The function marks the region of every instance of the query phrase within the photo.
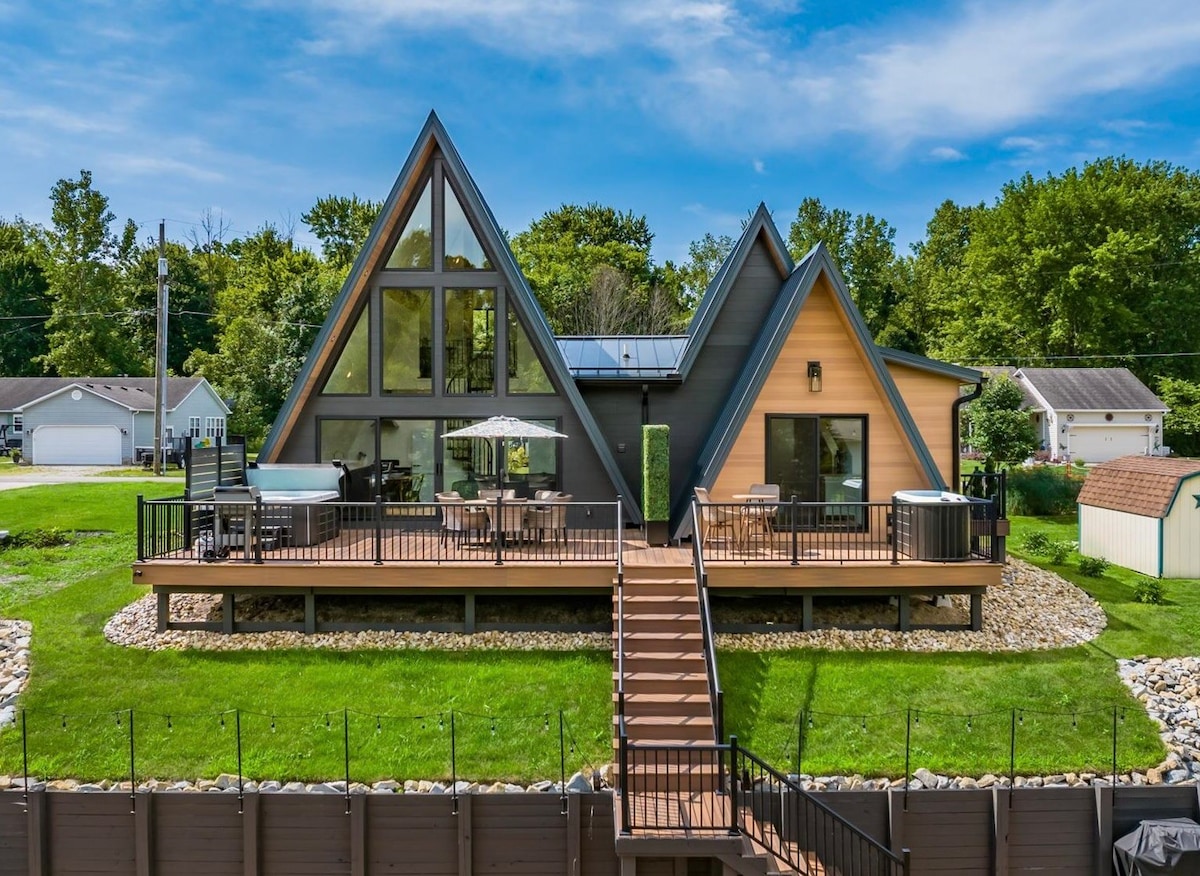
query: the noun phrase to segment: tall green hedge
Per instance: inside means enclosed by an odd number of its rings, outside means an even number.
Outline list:
[[[669,456],[670,428],[666,425],[643,425],[642,430],[642,498],[644,518],[648,521],[668,521],[670,512],[670,493]]]
[[[1070,514],[1074,512],[1084,478],[1077,475],[1072,476],[1069,467],[1037,465],[1028,468],[1014,467],[1007,472],[1008,512],[1016,515],[1039,516]]]

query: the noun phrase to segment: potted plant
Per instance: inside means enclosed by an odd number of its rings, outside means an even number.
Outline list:
[[[642,430],[642,503],[647,543],[651,545],[666,545],[669,539],[670,490],[669,457],[669,425],[643,425]]]

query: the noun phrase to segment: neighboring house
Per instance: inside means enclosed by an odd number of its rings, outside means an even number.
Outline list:
[[[104,377],[66,378],[36,377],[32,378],[0,378],[0,424],[10,425],[9,437],[21,438],[23,455],[34,464],[128,464],[136,459],[138,449],[154,447],[154,378]],[[167,438],[214,438],[225,435],[229,408],[204,378],[168,377],[164,432]]]
[[[406,496],[428,502],[438,491],[496,485],[498,468],[490,442],[441,440],[443,433],[494,414],[507,414],[551,426],[570,438],[524,442],[509,484],[521,495],[552,488],[592,502],[624,496],[628,521],[640,522],[640,426],[651,422],[671,425],[672,530],[684,534],[694,485],[708,487],[717,500],[744,492],[754,482],[778,483],[784,497],[813,502],[887,501],[897,490],[957,488],[957,414],[964,384],[979,385],[981,373],[876,346],[824,245],[794,263],[765,206],[760,205],[708,289],[685,336],[555,338],[492,213],[436,117],[430,116],[258,457],[265,462],[345,462],[351,467],[350,496],[370,501],[397,472],[406,480]]]
[[[1164,455],[1167,449],[1162,446],[1163,415],[1168,408],[1126,368],[1019,368],[1010,375],[1022,389],[1043,449],[1055,460],[1076,459],[1095,464],[1126,455]]]
[[[1200,522],[1200,459],[1127,456],[1102,463],[1090,471],[1078,498],[1080,554],[1101,557],[1122,566],[1155,577],[1200,578],[1200,539],[1195,538]]]

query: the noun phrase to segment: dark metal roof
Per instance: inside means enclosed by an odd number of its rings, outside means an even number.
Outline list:
[[[936,360],[908,352],[885,347],[878,347],[879,352],[885,361],[918,369],[945,376],[959,379],[965,383],[979,383],[985,375],[982,371]]]
[[[651,336],[618,335],[614,336],[559,336],[556,343],[575,379],[644,381],[646,380],[679,379],[679,360],[687,341],[687,335]]]
[[[1083,411],[1089,410],[1102,411],[1130,410],[1137,411],[1166,411],[1167,408],[1157,396],[1126,368],[1021,368],[1016,374],[1028,383],[1056,410]]]
[[[154,395],[155,377],[83,377],[71,378],[49,377],[0,377],[0,410],[12,411],[71,386],[77,386],[136,411],[152,411],[154,407]],[[172,410],[195,390],[205,379],[197,377],[168,377],[166,409]]]

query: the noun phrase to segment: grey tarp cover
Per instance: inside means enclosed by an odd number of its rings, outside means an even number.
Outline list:
[[[1143,820],[1137,828],[1114,843],[1113,857],[1115,872],[1120,876],[1158,876],[1162,874],[1185,874],[1200,876],[1200,825],[1188,818]]]

